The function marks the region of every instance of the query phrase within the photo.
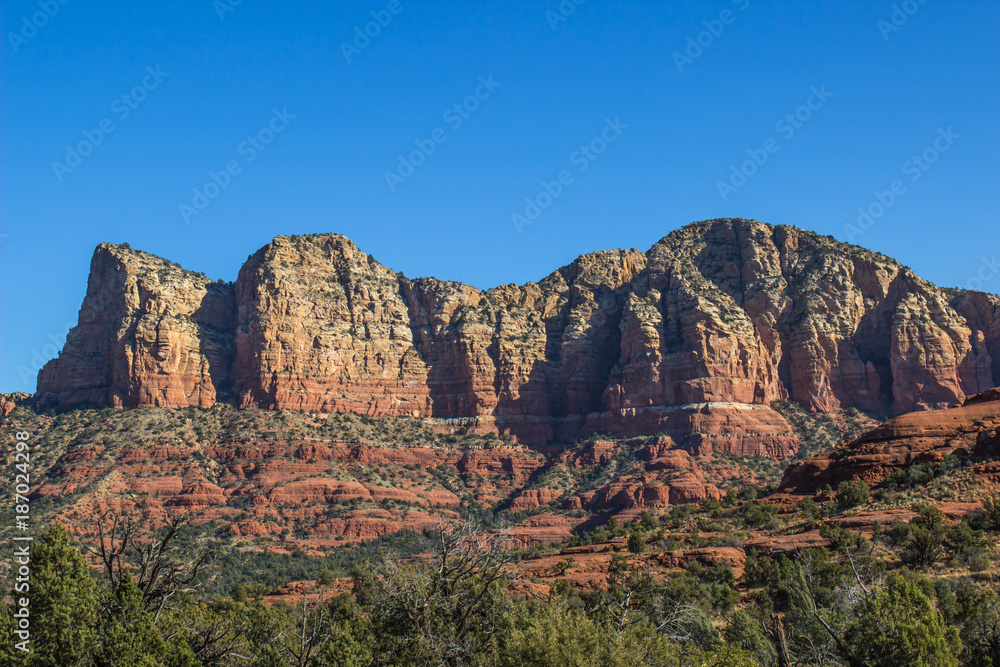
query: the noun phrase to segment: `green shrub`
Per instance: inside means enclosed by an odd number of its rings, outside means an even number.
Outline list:
[[[1000,495],[994,495],[981,502],[986,515],[986,524],[990,530],[1000,531]]]
[[[835,498],[838,510],[842,512],[853,508],[868,502],[870,494],[870,488],[868,484],[861,480],[842,483],[839,487]]]
[[[778,513],[778,508],[773,505],[755,500],[746,502],[739,508],[739,514],[745,525],[751,528],[758,528],[770,522],[773,517]]]

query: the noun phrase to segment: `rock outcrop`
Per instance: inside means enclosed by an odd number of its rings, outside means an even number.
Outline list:
[[[25,404],[29,404],[33,403],[31,395],[23,392],[14,392],[12,393],[0,393],[0,419],[4,418],[12,412],[18,405]]]
[[[962,459],[972,456],[991,462],[984,465],[996,468],[995,460],[1000,456],[1000,390],[994,389],[966,399],[964,406],[940,410],[909,413],[888,421],[844,447],[819,454],[792,465],[785,472],[778,493],[799,494],[818,494],[828,485],[835,490],[842,482],[862,480],[873,486],[880,484],[894,472],[909,465],[927,462],[937,463],[951,454]]]
[[[60,356],[46,364],[39,374],[37,393],[47,401],[64,407],[84,404],[119,407],[152,406],[167,407],[212,406],[228,386],[234,348],[236,307],[231,285],[214,283],[203,275],[187,271],[163,259],[122,246],[101,243],[94,252],[87,291],[77,325],[69,333]]]
[[[209,406],[219,400],[270,409],[413,416],[428,419],[443,429],[509,433],[530,444],[569,440],[597,431],[624,437],[663,432],[694,453],[720,451],[784,458],[799,446],[786,421],[769,407],[772,401],[790,399],[814,411],[835,411],[851,406],[882,414],[946,407],[1000,383],[1000,299],[988,294],[940,290],[884,256],[794,228],[738,219],[698,222],[668,235],[646,252],[619,250],[587,254],[538,282],[483,290],[431,278],[410,279],[385,267],[338,234],[278,237],[247,260],[234,284],[221,284],[126,246],[100,245],[93,258],[87,297],[60,357],[48,363],[39,374],[38,401],[47,406]]]

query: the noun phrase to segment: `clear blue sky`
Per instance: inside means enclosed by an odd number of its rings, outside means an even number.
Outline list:
[[[1000,3],[989,1],[909,0],[893,19],[893,2],[832,1],[608,2],[588,0],[558,21],[558,2],[407,2],[357,2],[279,2],[220,0],[132,2],[4,0],[3,9],[0,175],[0,391],[33,390],[39,357],[48,357],[83,302],[92,248],[101,241],[125,242],[216,278],[233,280],[246,257],[278,234],[342,232],[381,262],[406,274],[464,281],[481,288],[538,279],[582,253],[618,247],[646,249],[671,230],[698,219],[735,216],[803,227],[847,241],[859,206],[869,207],[896,179],[904,189],[855,243],[892,255],[938,285],[966,285],[986,259],[999,255],[1000,95]],[[536,220],[517,231],[511,218],[565,170],[566,186]],[[205,209],[185,220],[179,205],[196,203],[194,192],[232,161],[236,173]],[[386,173],[428,139],[436,149],[400,183],[387,184]],[[768,160],[724,199],[717,184],[749,158],[747,151]],[[113,129],[77,164],[67,150],[103,124]],[[343,53],[374,12],[387,26],[367,26],[377,36]],[[934,164],[906,164],[929,148]],[[808,121],[775,125],[796,111]],[[1000,274],[982,286],[1000,292]],[[591,142],[601,155],[576,152]]]

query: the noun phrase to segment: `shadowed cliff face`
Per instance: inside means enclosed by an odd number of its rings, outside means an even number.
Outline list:
[[[142,252],[102,243],[94,254],[87,297],[62,354],[39,373],[38,397],[47,405],[206,406],[223,399],[268,408],[413,416],[431,419],[441,427],[512,433],[530,444],[570,439],[595,430],[623,436],[665,432],[694,450],[787,456],[798,446],[785,420],[768,406],[774,400],[791,399],[814,411],[835,411],[852,406],[874,413],[896,413],[950,405],[1000,383],[1000,299],[994,295],[940,290],[887,257],[800,230],[739,219],[698,222],[668,235],[647,252],[616,250],[588,254],[536,283],[502,286],[483,292],[467,285],[428,278],[411,280],[376,262],[341,235],[278,237],[247,260],[234,285],[222,285]]]

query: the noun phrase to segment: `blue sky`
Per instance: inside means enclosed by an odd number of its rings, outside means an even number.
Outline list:
[[[481,288],[538,279],[585,252],[618,247],[646,249],[672,230],[695,220],[731,216],[799,226],[884,252],[942,286],[966,285],[979,273],[988,277],[999,252],[1000,4],[991,1],[657,2],[382,2],[278,2],[222,0],[157,3],[6,0],[2,5],[2,82],[0,115],[0,391],[32,391],[39,363],[52,355],[83,300],[92,248],[100,242],[125,242],[216,278],[234,280],[245,258],[278,234],[342,232],[381,262],[406,274],[464,281]],[[999,274],[984,279],[983,290],[1000,292]],[[858,228],[859,206],[875,215]]]

